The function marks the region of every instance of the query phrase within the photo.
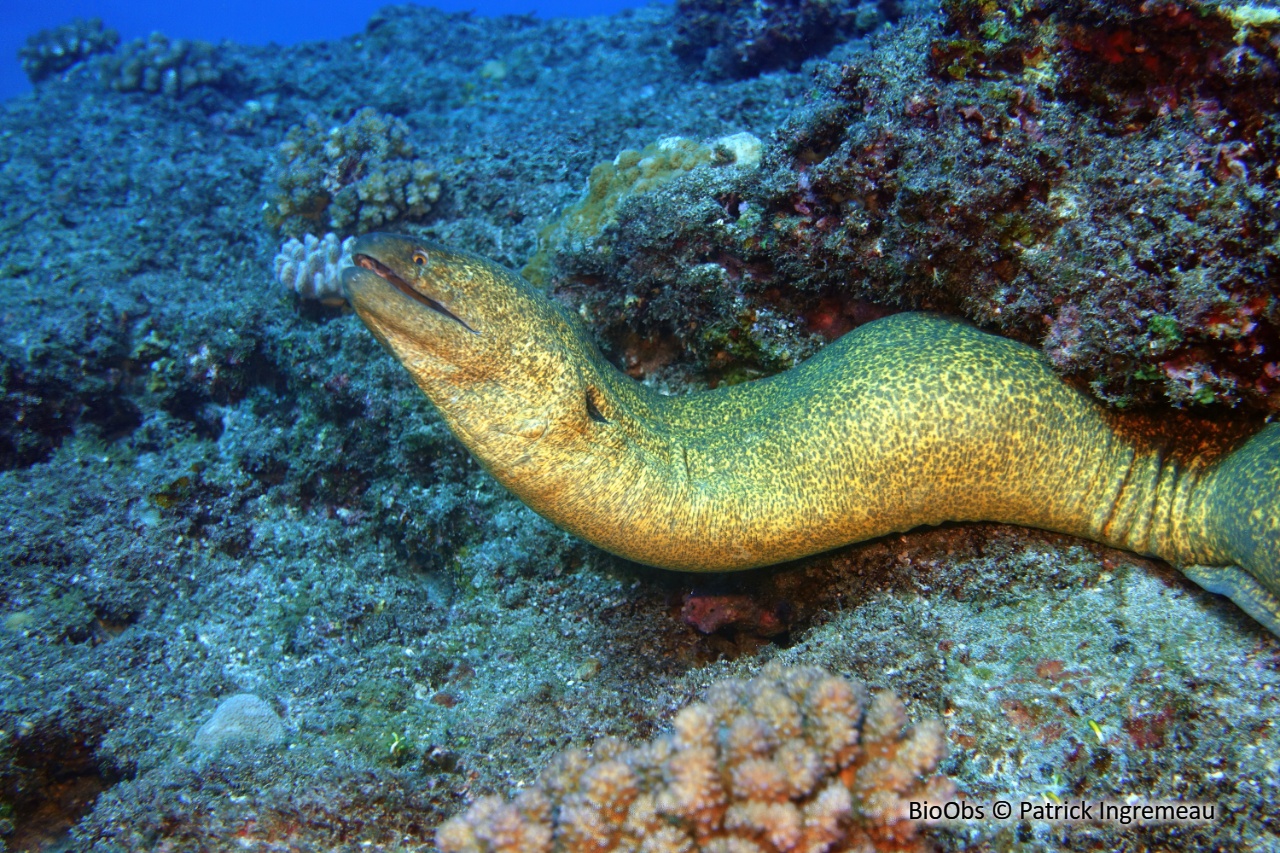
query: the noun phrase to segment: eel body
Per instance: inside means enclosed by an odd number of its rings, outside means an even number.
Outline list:
[[[768,379],[681,396],[662,396],[624,376],[603,358],[575,318],[513,272],[475,255],[397,235],[373,234],[358,238],[343,284],[358,315],[433,402],[451,429],[495,478],[530,507],[562,528],[624,558],[672,570],[722,572],[778,563],[885,534],[948,521],[999,521],[1070,534],[1169,561],[1206,589],[1227,595],[1275,634],[1280,628],[1280,425],[1267,426],[1237,449],[1211,458],[1173,452],[1129,434],[1100,406],[1058,379],[1042,356],[1029,347],[944,318],[916,313],[894,315],[857,328],[794,369]]]

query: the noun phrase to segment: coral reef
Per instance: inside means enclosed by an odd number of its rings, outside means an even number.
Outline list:
[[[105,28],[100,18],[77,19],[58,27],[41,31],[27,38],[18,55],[24,72],[32,83],[38,83],[74,65],[95,54],[110,52],[119,44],[119,35],[115,30]]]
[[[437,173],[415,155],[415,148],[409,140],[409,127],[402,120],[365,107],[346,123],[326,130],[316,118],[309,118],[305,125],[292,127],[278,149],[274,175],[278,191],[267,213],[268,222],[290,236],[331,231],[345,234],[359,233],[402,219],[421,218],[440,197],[441,188]]]
[[[282,245],[274,261],[275,276],[282,284],[300,297],[334,305],[345,301],[341,277],[342,266],[350,265],[349,250],[354,237],[341,240],[331,232],[318,239],[310,234],[303,235],[303,239],[289,238]]]
[[[437,842],[443,853],[573,853],[609,851],[759,853],[774,851],[821,851],[922,850],[924,838],[906,815],[906,800],[946,801],[955,793],[948,779],[932,775],[945,750],[941,726],[932,720],[908,729],[902,703],[888,691],[870,698],[861,685],[814,668],[786,668],[772,663],[751,681],[726,680],[713,685],[701,699],[676,714],[672,732],[640,747],[627,748],[617,740],[598,741],[590,758],[582,751],[568,751],[510,803],[496,797],[483,799],[438,829]]]
[[[962,38],[938,17],[878,34],[873,55],[835,46],[850,73],[787,71],[693,85],[667,46],[675,34],[669,5],[580,20],[450,14],[406,3],[385,8],[352,37],[297,45],[218,45],[236,87],[198,88],[179,99],[119,94],[94,80],[96,55],[0,106],[0,515],[0,839],[8,850],[224,852],[231,844],[251,850],[433,850],[436,827],[479,793],[515,792],[562,750],[610,735],[645,744],[706,683],[754,674],[768,660],[826,668],[896,692],[923,716],[942,717],[952,749],[941,767],[970,797],[1159,798],[1220,803],[1224,818],[1211,826],[972,825],[931,837],[942,850],[1273,850],[1280,846],[1280,644],[1245,617],[1158,563],[1053,535],[996,525],[955,525],[901,534],[782,567],[717,579],[647,571],[572,540],[519,504],[477,465],[356,317],[283,296],[270,268],[283,238],[263,225],[273,154],[288,129],[314,114],[327,129],[366,106],[402,118],[430,163],[461,175],[413,232],[519,266],[536,252],[539,229],[580,198],[592,166],[674,134],[705,141],[742,129],[771,142],[757,171],[701,166],[615,207],[616,224],[553,259],[559,293],[632,372],[675,392],[691,367],[726,382],[783,364],[865,318],[904,305],[962,306],[989,250],[1018,254],[1019,210],[997,209],[1012,240],[1002,249],[980,207],[990,199],[1016,208],[1017,189],[1044,169],[1021,154],[1021,123],[1070,142],[1052,209],[1076,229],[1078,249],[1043,255],[1070,272],[1133,255],[1133,279],[1113,278],[1098,302],[1083,279],[1054,306],[1047,273],[1017,281],[1027,302],[983,322],[1035,343],[1062,310],[1053,344],[1085,383],[1124,372],[1096,348],[1110,334],[1123,354],[1146,346],[1207,347],[1182,369],[1209,382],[1233,365],[1234,351],[1173,302],[1144,327],[1121,314],[1161,274],[1190,286],[1192,272],[1275,284],[1264,233],[1270,163],[1201,141],[1194,174],[1183,106],[1132,132],[1105,122],[1091,105],[1118,98],[1098,52],[1096,89],[1058,98],[1059,58],[1089,58],[1070,46],[1009,78],[933,71],[932,45]],[[223,751],[212,761],[189,744],[217,704],[237,692],[264,697],[288,721],[289,749]],[[1009,34],[1056,35],[1043,13],[992,4],[969,41]],[[1058,22],[1094,20],[1116,37],[1120,11],[1065,1],[1053,9]],[[1201,265],[1173,272],[1167,253],[1176,243]],[[1204,44],[1221,46],[1220,14],[1207,13]],[[1275,353],[1265,309],[1251,341]],[[1148,392],[1163,393],[1161,359],[1152,355]],[[1271,55],[1247,31],[1242,60]],[[1159,16],[1131,16],[1133,33],[1149,33]],[[1229,3],[1230,26],[1257,13]],[[937,280],[923,267],[937,238]],[[484,76],[490,61],[507,67],[501,82]],[[1255,108],[1270,103],[1264,71]],[[1020,209],[1040,218],[1033,194]]]
[[[687,65],[703,69],[713,77],[747,77],[773,68],[795,68],[806,59],[823,54],[840,40],[860,36],[897,17],[899,4],[891,0],[785,0],[763,4],[750,0],[678,0],[676,7],[676,35],[672,42],[672,51]]]
[[[113,89],[120,92],[143,92],[177,98],[196,88],[219,86],[228,74],[214,45],[200,40],[171,39],[156,31],[145,40],[134,40],[123,46],[118,53],[107,56],[101,60],[100,73]]]
[[[1270,285],[1280,273],[1280,205],[1274,123],[1280,114],[1277,21],[1197,3],[1169,6],[1080,2],[1052,6],[948,2],[942,32],[908,24],[888,49],[867,53],[824,76],[821,95],[792,116],[757,172],[695,172],[619,205],[612,225],[595,246],[568,245],[548,261],[550,284],[585,309],[625,364],[634,339],[665,340],[674,361],[715,380],[780,369],[860,322],[886,310],[929,309],[962,315],[972,322],[1042,348],[1064,374],[1078,378],[1112,405],[1242,406],[1258,412],[1280,411],[1280,307]]]

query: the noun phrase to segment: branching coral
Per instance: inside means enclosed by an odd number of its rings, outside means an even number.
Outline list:
[[[307,233],[302,240],[291,238],[285,241],[275,259],[275,275],[280,282],[304,299],[313,299],[329,304],[337,304],[345,301],[341,278],[341,267],[350,264],[348,255],[353,238],[342,241],[334,233],[326,233],[322,239]]]
[[[673,732],[634,749],[610,739],[597,743],[592,756],[573,750],[560,757],[534,784],[508,803],[497,797],[484,798],[440,828],[436,840],[443,853],[604,853],[608,851],[752,853],[914,850],[924,848],[916,824],[906,820],[908,799],[944,801],[955,793],[948,779],[931,775],[945,751],[942,728],[935,720],[908,729],[902,703],[889,691],[870,697],[864,686],[815,668],[786,668],[772,663],[752,681],[722,680],[675,717]]]
[[[329,230],[346,233],[367,231],[394,220],[424,216],[439,197],[441,189],[436,172],[416,156],[405,122],[365,107],[345,124],[326,130],[314,117],[304,125],[292,127],[278,150],[275,176],[279,189],[267,215],[270,222],[292,236]]]
[[[109,52],[119,44],[119,35],[114,29],[105,29],[100,18],[76,19],[69,23],[52,29],[42,30],[27,39],[24,45],[19,51],[19,58],[23,69],[31,83],[38,83],[53,75],[65,70],[94,54]]]
[[[172,40],[157,31],[144,40],[135,40],[126,45],[119,54],[104,58],[102,69],[103,76],[116,91],[126,92],[141,91],[173,97],[178,97],[197,87],[214,86],[223,81],[226,72],[218,60],[217,52],[213,45],[204,41]]]

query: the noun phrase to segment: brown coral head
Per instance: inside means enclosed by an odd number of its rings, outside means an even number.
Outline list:
[[[948,779],[931,775],[945,751],[941,724],[932,721],[910,728],[901,702],[889,691],[870,697],[863,685],[815,668],[792,668],[770,663],[754,680],[722,680],[674,718],[673,732],[633,749],[611,740],[599,743],[592,758],[577,750],[564,755],[511,802],[490,796],[440,827],[436,841],[443,853],[494,853],[646,850],[654,853],[823,851],[924,850],[925,838],[908,816],[910,801],[947,802],[955,793]]]

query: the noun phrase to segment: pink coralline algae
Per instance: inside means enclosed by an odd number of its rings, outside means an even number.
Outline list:
[[[771,663],[755,679],[721,681],[674,717],[674,731],[635,748],[611,738],[598,742],[591,755],[575,749],[559,757],[534,783],[509,802],[497,796],[482,799],[438,829],[437,844],[444,853],[604,853],[609,850],[654,853],[744,853],[927,850],[926,838],[908,817],[908,801],[946,802],[955,792],[950,780],[933,774],[946,749],[941,725],[934,719],[909,728],[902,703],[888,690],[871,696],[864,686],[816,668],[787,668]]]
[[[703,634],[710,634],[725,629],[734,629],[765,637],[775,636],[788,630],[789,607],[785,603],[767,604],[756,601],[752,596],[739,594],[715,594],[694,592],[685,596],[680,613],[681,621]]]

